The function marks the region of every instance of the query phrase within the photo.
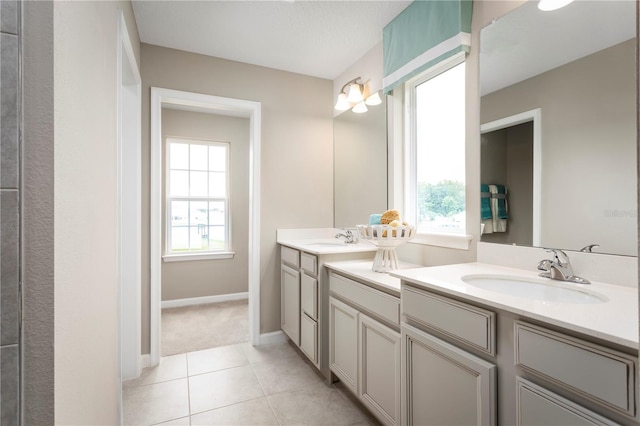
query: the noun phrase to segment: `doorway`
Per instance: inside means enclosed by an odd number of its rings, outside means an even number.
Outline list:
[[[118,92],[117,131],[117,188],[118,210],[118,275],[120,299],[119,326],[119,344],[121,381],[140,376],[141,367],[141,204],[141,79],[123,13],[119,13],[118,21],[117,88]]]
[[[483,135],[500,130],[510,128],[525,123],[532,123],[533,157],[532,208],[532,227],[532,246],[540,246],[541,232],[540,224],[542,203],[541,196],[542,175],[541,170],[541,109],[538,108],[533,110],[527,111],[480,125],[481,127],[481,135]]]
[[[162,108],[172,108],[211,114],[249,118],[249,188],[248,265],[248,292],[249,340],[252,345],[258,345],[260,341],[260,243],[260,162],[261,106],[259,102],[220,97],[176,90],[151,87],[151,191],[150,208],[151,212],[150,223],[150,265],[150,365],[156,365],[160,362],[161,320],[161,289],[162,281],[161,266],[163,250],[162,239],[162,181],[163,173]]]
[[[161,293],[161,357],[239,343],[248,342],[248,287],[249,167],[249,138],[250,124],[248,118],[236,117],[163,107],[161,113],[165,173],[163,187],[163,246],[165,251],[161,265],[162,288]]]

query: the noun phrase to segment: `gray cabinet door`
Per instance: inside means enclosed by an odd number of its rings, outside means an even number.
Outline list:
[[[300,272],[289,267],[283,264],[281,267],[281,328],[292,340],[296,345],[300,345]]]
[[[330,312],[329,317],[330,322],[329,355],[329,367],[343,383],[357,395],[358,375],[358,311],[342,302],[330,296],[329,303]]]
[[[359,378],[359,399],[384,423],[390,425],[400,424],[400,333],[361,313],[360,312],[359,327],[360,338],[359,343],[359,359],[360,363]]]
[[[517,377],[516,381],[517,385],[516,403],[517,421],[517,426],[580,425],[609,425],[614,423],[607,419],[585,408],[525,379]]]
[[[402,424],[417,425],[496,425],[496,366],[407,324],[403,323],[401,328],[402,336],[401,356],[402,360]]]
[[[317,322],[304,313],[301,313],[300,318],[300,348],[314,364],[316,367],[318,363],[317,348],[318,327]]]

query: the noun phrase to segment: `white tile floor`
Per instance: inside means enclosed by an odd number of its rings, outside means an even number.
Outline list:
[[[235,345],[164,357],[158,367],[145,369],[140,378],[125,382],[123,387],[124,425],[287,425],[378,425],[376,421],[340,384],[328,385],[314,368],[288,343],[255,347],[244,343]]]

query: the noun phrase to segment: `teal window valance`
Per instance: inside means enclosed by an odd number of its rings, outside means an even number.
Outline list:
[[[432,66],[462,51],[469,52],[471,35],[472,0],[416,0],[411,4],[383,29],[384,74],[383,79],[384,92],[387,93],[407,80]]]

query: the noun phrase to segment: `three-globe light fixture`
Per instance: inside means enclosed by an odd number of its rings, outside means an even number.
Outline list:
[[[369,94],[365,84],[359,81],[362,77],[357,77],[344,84],[339,94],[335,107],[336,110],[343,111],[353,108],[353,112],[358,113],[363,113],[368,111],[367,105],[372,106],[381,104],[382,101],[378,92],[371,94]]]

